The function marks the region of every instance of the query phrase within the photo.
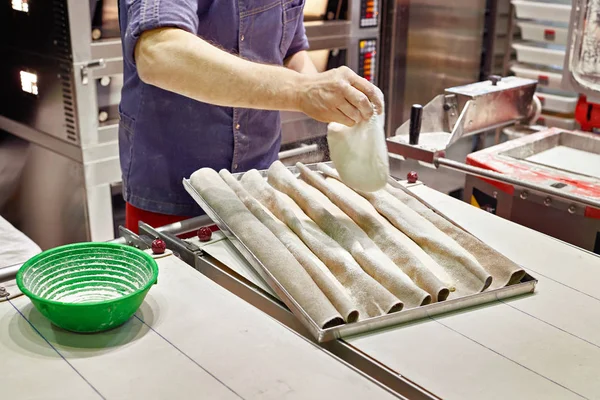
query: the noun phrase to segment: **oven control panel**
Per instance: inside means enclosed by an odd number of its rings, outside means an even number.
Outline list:
[[[364,39],[359,41],[359,60],[358,71],[359,75],[363,77],[374,84],[376,84],[376,74],[377,68],[376,64],[377,56],[376,58],[377,40],[375,39]]]
[[[378,12],[379,0],[361,0],[360,26],[362,28],[372,28],[378,26]]]

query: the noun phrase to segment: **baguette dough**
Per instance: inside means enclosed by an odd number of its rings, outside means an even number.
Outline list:
[[[267,183],[257,170],[251,170],[244,174],[241,181],[243,187],[279,219],[287,224],[296,234],[327,267],[335,277],[348,291],[359,311],[361,320],[364,317],[374,317],[402,310],[402,302],[361,269],[361,268],[351,255],[325,233],[286,195],[277,191]]]
[[[279,240],[248,210],[231,189],[221,178],[217,172],[209,168],[202,168],[192,174],[190,180],[192,185],[213,209],[236,234],[243,243],[263,264],[266,268],[292,297],[305,311],[316,324],[323,328],[344,324],[344,320],[324,294],[294,257]]]
[[[218,173],[223,179],[234,191],[253,215],[273,233],[285,246],[294,256],[297,260],[304,268],[342,316],[346,322],[354,322],[358,320],[359,316],[359,312],[350,298],[346,290],[327,268],[296,235],[282,222],[275,217],[244,189],[238,180],[233,177],[228,170],[223,170]]]
[[[397,229],[377,212],[375,208],[365,199],[341,182],[332,178],[325,178],[321,175],[312,171],[299,162],[297,166],[303,179],[324,194],[359,226],[363,229],[378,247],[403,271],[408,275],[415,284],[430,294],[433,301],[444,301],[450,293],[449,287],[453,287],[452,280],[445,270],[440,266],[409,238]]]
[[[348,251],[365,271],[403,302],[406,308],[412,308],[431,303],[431,296],[427,292],[420,288],[377,247],[367,234],[323,194],[303,181],[296,179],[290,171],[280,162],[276,161],[269,169],[268,174],[269,183],[277,189],[291,197],[310,218],[319,225],[321,229]]]
[[[390,193],[430,222],[443,232],[454,240],[477,259],[484,269],[490,273],[493,277],[493,281],[487,290],[491,290],[518,283],[522,280],[526,273],[525,270],[515,263],[478,239],[474,236],[453,224],[446,219],[427,207],[414,197],[397,188],[387,185],[385,190]]]
[[[386,190],[371,193],[365,192],[357,192],[362,196],[369,200],[379,213],[385,217],[395,226],[415,242],[441,266],[444,267],[453,280],[456,290],[450,297],[460,297],[480,292],[489,287],[492,282],[492,277],[479,263],[475,258],[455,241],[440,230],[428,220],[424,218]],[[336,178],[335,171],[327,170],[328,166],[322,165],[320,169],[326,174]]]

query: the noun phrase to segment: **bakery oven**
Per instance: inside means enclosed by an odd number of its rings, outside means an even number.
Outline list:
[[[120,33],[118,15],[118,0],[89,0],[90,6],[91,25],[92,29],[91,34],[93,40],[97,40],[111,38],[120,38]]]

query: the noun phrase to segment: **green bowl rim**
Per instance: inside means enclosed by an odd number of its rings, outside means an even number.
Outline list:
[[[111,304],[115,302],[119,302],[137,295],[149,289],[157,280],[159,271],[157,263],[152,256],[134,247],[115,243],[91,242],[81,242],[57,247],[44,251],[26,261],[21,267],[17,273],[16,278],[17,287],[28,297],[38,301],[55,305],[59,305],[83,307],[102,304]],[[85,248],[95,247],[130,250],[146,259],[153,270],[153,276],[145,286],[128,295],[109,300],[83,303],[76,303],[57,301],[43,298],[32,293],[24,286],[22,276],[24,271],[33,264],[41,259],[60,251],[67,249],[76,249],[80,247],[87,247]]]

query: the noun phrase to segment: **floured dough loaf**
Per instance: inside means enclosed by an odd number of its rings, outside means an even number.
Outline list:
[[[353,189],[370,192],[382,189],[386,184],[389,173],[389,163],[384,130],[384,117],[383,113],[379,115],[373,115],[370,120],[359,123],[351,127],[336,123],[330,123],[328,127],[327,138],[331,158],[337,169],[343,182]]]
[[[360,311],[360,318],[374,317],[389,313],[400,311],[404,304],[363,270],[350,254],[324,232],[286,195],[277,191],[265,181],[258,171],[252,170],[243,175],[241,182],[244,188],[264,205],[279,219],[287,224],[294,232],[329,269],[335,277],[347,290]]]
[[[418,200],[401,190],[390,185],[386,185],[386,190],[430,222],[447,235],[453,239],[473,256],[482,266],[487,271],[493,276],[493,281],[487,290],[491,290],[514,284],[519,283],[525,275],[525,271],[520,266],[501,254],[472,235],[450,222],[446,219],[427,207]]]
[[[342,316],[346,322],[356,322],[360,316],[358,311],[346,290],[321,261],[286,225],[275,217],[242,187],[241,183],[232,176],[228,170],[223,170],[218,173],[223,179],[234,191],[254,216],[270,230],[286,247],[306,270],[311,277],[335,307]]]
[[[441,231],[434,225],[384,189],[373,193],[363,192],[357,192],[370,201],[380,214],[387,218],[394,226],[404,233],[416,243],[441,266],[445,268],[452,280],[456,290],[450,297],[459,297],[483,291],[492,284],[492,275],[486,271],[472,255],[451,238]],[[326,168],[322,168],[326,174],[336,177],[335,173],[328,172]]]
[[[427,292],[420,288],[377,247],[364,231],[326,197],[316,189],[301,180],[296,179],[292,173],[280,162],[276,161],[268,170],[268,181],[277,189],[291,197],[300,207],[317,225],[351,254],[364,270],[403,302],[406,308],[414,308],[431,302],[431,297]]]
[[[321,175],[310,170],[298,162],[297,167],[300,171],[302,179],[322,192],[326,196],[358,225],[362,228],[381,250],[421,288],[429,293],[434,301],[443,301],[448,297],[450,289],[453,285],[452,280],[445,270],[440,266],[416,244],[379,214],[375,208],[364,198],[338,180],[331,178],[326,179]]]
[[[316,323],[323,328],[331,327],[345,323],[343,319],[332,304],[294,257],[271,231],[264,226],[244,205],[234,192],[223,180],[216,171],[209,168],[202,168],[192,174],[190,180],[192,185],[202,196],[211,207],[236,234],[248,248],[262,263],[265,267]]]

